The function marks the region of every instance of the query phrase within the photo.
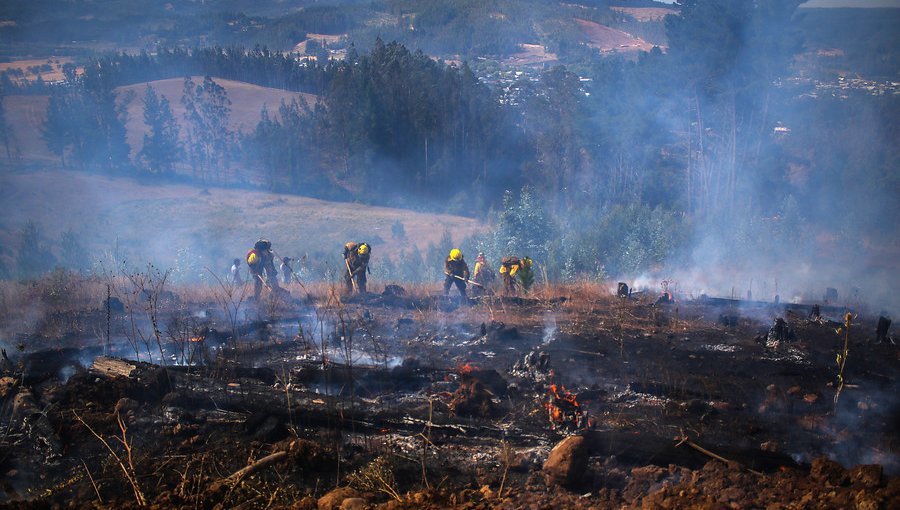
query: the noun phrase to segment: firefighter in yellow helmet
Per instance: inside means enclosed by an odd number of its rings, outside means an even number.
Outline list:
[[[344,272],[345,288],[347,293],[352,293],[355,280],[355,285],[359,293],[366,293],[366,284],[367,280],[366,275],[370,271],[368,267],[371,250],[370,246],[366,243],[349,242],[345,244],[343,255],[345,262],[346,271]]]
[[[271,249],[271,242],[265,239],[260,239],[255,243],[254,248],[247,253],[246,259],[249,270],[249,277],[254,281],[254,298],[258,301],[263,286],[265,286],[273,293],[280,290],[277,277],[277,271],[274,264],[274,255]]]
[[[463,298],[467,298],[466,289],[466,282],[469,277],[469,269],[462,253],[459,249],[455,248],[450,251],[448,258],[445,260],[445,274],[447,275],[444,284],[444,295],[448,295],[452,284],[455,284]]]
[[[496,275],[493,269],[487,261],[484,253],[479,253],[477,257],[472,280],[481,286],[474,286],[473,291],[476,295],[491,294],[491,287],[496,277]]]
[[[517,257],[512,256],[502,257],[499,270],[503,283],[505,295],[515,295],[517,290],[516,275],[524,266],[523,261]]]

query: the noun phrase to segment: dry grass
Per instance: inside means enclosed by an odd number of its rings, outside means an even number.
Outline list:
[[[45,59],[36,59],[18,60],[0,63],[0,72],[4,72],[13,69],[20,69],[25,75],[21,78],[17,77],[12,80],[21,84],[24,80],[35,81],[39,75],[45,82],[49,82],[61,80],[65,78],[62,70],[62,66],[72,61],[70,57],[50,57]],[[51,64],[52,70],[48,71],[41,71],[36,74],[27,68],[37,66],[39,67],[46,64]]]
[[[631,17],[640,22],[661,20],[666,16],[672,14],[678,14],[679,10],[668,8],[646,7],[623,7],[613,6],[609,9],[616,11],[621,12]]]
[[[41,203],[41,208],[10,207],[0,220],[0,245],[16,246],[17,232],[29,219],[38,222],[47,238],[55,240],[68,228],[83,236],[82,240],[92,259],[118,247],[120,260],[156,260],[160,267],[174,267],[178,249],[187,248],[197,257],[192,259],[200,268],[207,267],[223,275],[233,258],[242,258],[256,239],[267,236],[279,256],[299,257],[306,253],[339,254],[346,240],[363,235],[373,245],[374,263],[382,253],[396,253],[414,243],[423,251],[430,242],[438,242],[443,231],[435,225],[451,229],[455,239],[461,239],[483,228],[476,220],[457,216],[430,214],[391,208],[338,203],[296,196],[235,189],[210,189],[204,192],[187,185],[144,185],[127,178],[112,178],[67,171],[44,171],[28,173],[0,173],[0,199],[5,203]],[[398,221],[403,223],[409,243],[392,239],[391,226]],[[6,267],[15,267],[10,258]]]
[[[653,47],[653,45],[626,32],[608,27],[591,21],[576,18],[576,22],[579,26],[588,40],[588,44],[593,47],[598,49],[602,52],[620,52],[635,53],[639,51],[644,51],[649,52]]]
[[[265,105],[273,119],[278,119],[278,109],[282,101],[289,103],[294,99],[313,105],[319,100],[315,95],[292,92],[214,77],[215,82],[226,90],[230,103],[229,128],[234,131],[250,132],[255,128],[261,117],[261,110]],[[174,117],[181,127],[182,137],[186,134],[185,109],[181,103],[184,80],[180,78],[155,81],[117,88],[120,99],[129,92],[134,93],[134,100],[128,105],[127,140],[131,148],[133,157],[141,149],[146,128],[143,122],[143,106],[142,99],[148,85],[153,87],[158,94],[167,98],[171,106]],[[197,86],[203,82],[203,76],[195,76],[191,78]]]
[[[236,81],[214,78],[226,91],[231,102],[231,110],[229,128],[236,131],[249,132],[253,130],[260,119],[263,106],[267,107],[271,116],[278,119],[278,109],[282,101],[289,102],[293,99],[304,101],[311,105],[318,101],[317,96],[264,87]],[[50,153],[40,135],[41,126],[46,117],[47,95],[10,95],[3,98],[7,121],[11,126],[15,143],[19,149],[19,157],[26,161],[57,162],[58,158]],[[143,120],[143,97],[148,84],[169,100],[176,121],[181,125],[183,137],[185,132],[184,109],[181,103],[183,91],[183,78],[161,80],[121,87],[116,90],[121,101],[127,93],[133,93],[134,97],[127,107],[127,140],[133,156],[140,151],[146,129]],[[2,66],[21,65],[28,61],[21,61],[13,63],[0,64],[0,71]],[[196,85],[202,83],[203,77],[194,76],[193,79]],[[59,76],[51,79],[64,79],[59,70]],[[51,75],[43,75],[45,80]],[[46,61],[35,61],[39,64]]]

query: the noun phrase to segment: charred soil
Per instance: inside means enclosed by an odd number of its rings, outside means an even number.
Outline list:
[[[487,297],[465,303],[440,296],[375,294],[339,298],[332,292],[308,294],[292,287],[293,298],[279,302],[243,303],[238,320],[229,320],[212,301],[173,299],[149,317],[95,310],[66,311],[52,318],[55,327],[22,332],[0,360],[0,507],[7,508],[492,508],[894,508],[900,506],[898,351],[893,342],[875,342],[876,317],[854,317],[839,399],[836,356],[844,347],[841,317],[811,319],[777,306],[754,308],[686,301],[656,305],[652,300],[622,299],[564,289],[530,298]],[[130,336],[143,327],[148,332],[143,343]],[[73,328],[60,336],[61,323]]]

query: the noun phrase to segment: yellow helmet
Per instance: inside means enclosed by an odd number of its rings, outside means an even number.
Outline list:
[[[462,253],[459,249],[455,248],[450,251],[450,252],[449,256],[451,260],[458,261],[462,259],[463,257]]]
[[[365,242],[358,247],[358,251],[359,255],[366,255],[369,251],[369,247]]]

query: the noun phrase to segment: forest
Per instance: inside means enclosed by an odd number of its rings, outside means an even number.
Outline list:
[[[809,97],[814,85],[793,78],[807,71],[796,58],[814,38],[837,44],[851,37],[825,36],[809,27],[824,14],[798,11],[799,2],[713,2],[694,0],[679,3],[680,15],[665,18],[666,52],[657,48],[634,59],[581,50],[576,61],[546,65],[503,88],[486,84],[465,61],[449,63],[399,42],[376,38],[366,50],[347,42],[345,59],[305,58],[259,46],[158,47],[156,51],[111,53],[64,66],[65,80],[53,83],[2,76],[3,94],[50,94],[42,137],[64,167],[157,179],[188,179],[204,185],[239,186],[257,182],[269,190],[336,200],[395,206],[483,218],[500,225],[526,203],[547,223],[523,221],[516,232],[454,242],[495,253],[526,249],[547,262],[553,277],[640,273],[674,261],[689,264],[699,239],[730,248],[716,256],[726,259],[752,253],[770,261],[787,255],[806,257],[820,232],[839,232],[849,246],[890,234],[899,211],[880,206],[897,193],[897,98],[852,91],[845,97]],[[255,130],[241,133],[227,130],[230,100],[215,79],[228,79],[316,95],[319,101],[267,105]],[[389,3],[401,20],[413,11],[420,32],[473,17],[493,20],[480,9],[511,8],[513,3],[447,5],[418,1]],[[181,103],[189,113],[175,120],[169,101],[148,87],[141,97],[121,97],[116,87],[184,76],[206,76],[201,80],[185,79]],[[141,101],[146,132],[140,152],[131,151],[125,140],[124,105]],[[547,14],[536,7],[509,25]],[[876,54],[886,35],[880,34],[869,51]],[[835,203],[850,202],[858,205],[840,213]],[[862,28],[879,22],[860,14]],[[848,49],[850,56],[863,50],[857,40]],[[596,20],[609,15],[604,6],[594,11]],[[503,100],[514,89],[516,101]],[[13,145],[4,127],[3,142]]]

